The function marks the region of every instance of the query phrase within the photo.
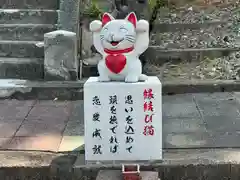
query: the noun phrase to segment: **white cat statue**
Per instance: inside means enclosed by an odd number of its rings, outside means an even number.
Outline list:
[[[98,62],[98,69],[99,75],[98,80],[102,82],[115,81],[124,81],[130,83],[147,80],[148,77],[142,73],[142,65],[139,56],[148,48],[149,42],[149,23],[145,20],[139,20],[138,22],[134,12],[132,12],[124,19],[115,19],[109,14],[105,12],[101,20],[103,21],[95,20],[90,23],[90,31],[93,32],[93,43],[96,49],[104,58]]]

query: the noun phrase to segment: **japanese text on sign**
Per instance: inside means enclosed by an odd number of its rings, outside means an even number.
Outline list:
[[[111,144],[110,148],[110,152],[113,153],[117,153],[119,147],[118,142],[117,136],[116,135],[116,131],[118,127],[117,115],[117,111],[116,106],[118,104],[118,100],[116,95],[112,95],[114,96],[109,96],[110,113],[109,123],[111,126],[110,130],[112,135],[111,136],[109,140],[110,144]]]
[[[125,98],[125,102],[126,106],[125,110],[126,114],[125,120],[126,122],[125,131],[126,137],[125,142],[127,146],[126,149],[129,153],[132,153],[132,149],[133,147],[132,143],[134,142],[134,139],[132,135],[135,134],[133,123],[133,118],[131,112],[132,114],[133,108],[131,105],[133,104],[133,100],[132,95],[127,95]]]
[[[93,154],[102,154],[102,145],[100,144],[95,144],[92,149],[93,150]],[[101,134],[101,129],[95,128],[95,129],[92,134],[93,139],[94,138],[98,138],[100,140],[102,139]],[[100,100],[98,96],[94,96],[92,99],[92,104],[95,106],[101,106],[101,104]],[[100,114],[97,112],[95,112],[92,116],[92,121],[96,122],[100,122]]]
[[[154,100],[154,97],[152,89],[145,89],[143,93],[144,100],[143,109],[145,113],[144,118],[145,125],[144,127],[143,134],[146,136],[153,136],[154,134],[154,128],[152,124],[153,121],[154,109],[152,101],[153,98]]]

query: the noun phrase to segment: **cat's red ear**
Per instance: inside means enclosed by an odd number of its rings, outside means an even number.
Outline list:
[[[137,18],[134,12],[132,12],[125,18],[135,26],[133,27],[136,27],[137,19]]]
[[[114,19],[109,13],[104,13],[102,17],[102,26],[103,26],[109,22]]]

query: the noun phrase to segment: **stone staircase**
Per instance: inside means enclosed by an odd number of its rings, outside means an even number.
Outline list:
[[[59,4],[58,0],[0,0],[0,79],[15,79],[38,80],[42,80],[44,76],[44,47],[38,46],[38,44],[42,42],[44,38],[44,34],[51,31],[56,30],[56,26],[57,22],[58,12],[57,12]]]
[[[202,57],[207,56],[212,58],[227,55],[231,52],[240,50],[240,41],[235,28],[239,22],[240,17],[239,14],[239,6],[234,2],[230,2],[229,4],[225,4],[221,6],[210,6],[206,7],[185,5],[187,6],[173,9],[167,8],[163,8],[160,12],[155,22],[153,31],[151,37],[151,45],[149,49],[149,55],[151,55],[151,60],[158,64],[162,64],[166,61],[176,59],[191,59],[200,60]]]

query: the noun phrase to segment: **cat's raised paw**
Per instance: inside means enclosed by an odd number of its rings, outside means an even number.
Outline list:
[[[98,20],[95,20],[91,22],[89,27],[91,32],[96,32],[101,30],[102,28],[102,22]]]
[[[149,30],[149,25],[148,21],[144,20],[139,20],[137,23],[136,27],[136,31],[141,32],[145,32]]]

